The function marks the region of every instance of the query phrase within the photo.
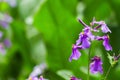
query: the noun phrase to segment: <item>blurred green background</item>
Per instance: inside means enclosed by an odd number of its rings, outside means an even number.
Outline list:
[[[12,46],[8,49],[6,49],[7,53],[3,55],[4,54],[0,54],[0,80],[24,80],[28,78],[34,67],[35,66],[45,62],[47,66],[46,70],[41,74],[47,79],[52,80],[66,80],[64,79],[70,80],[66,77],[69,76],[69,77],[73,75],[84,80],[86,80],[87,76],[86,72],[87,68],[87,54],[88,50],[81,51],[82,55],[79,60],[75,61],[69,62],[69,58],[71,54],[71,50],[72,46],[78,38],[78,35],[81,31],[83,27],[77,20],[77,18],[81,18],[85,23],[89,25],[89,24],[92,20],[94,16],[95,17],[97,21],[104,20],[108,25],[112,32],[112,34],[110,34],[110,42],[113,48],[113,52],[110,52],[111,56],[114,53],[119,54],[120,50],[120,8],[120,0],[15,0],[16,5],[14,7],[9,4],[4,0],[0,0],[0,13],[5,13],[9,14],[12,18],[13,19],[11,23],[9,24],[9,28],[5,31],[4,32],[5,36],[9,38],[11,41]],[[104,70],[104,74],[102,75],[98,74],[94,75],[91,74],[91,80],[102,80],[107,70],[110,65],[107,57],[107,53],[104,49],[101,42],[95,42],[93,47],[92,49],[92,53],[91,57],[96,54],[96,55],[100,55],[102,58]],[[120,63],[119,61],[111,71],[109,75],[107,80],[120,80]],[[14,0],[9,0],[13,3]]]

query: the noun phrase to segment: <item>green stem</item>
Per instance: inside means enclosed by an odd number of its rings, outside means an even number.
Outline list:
[[[90,61],[90,56],[89,58],[90,54],[88,54],[88,75],[87,80],[89,80],[89,72],[90,68],[89,70],[90,63],[89,65],[90,62],[89,59]]]
[[[90,59],[91,47],[92,47],[91,45],[89,50],[88,57],[88,73],[87,80],[91,80],[89,79],[90,71],[90,67],[89,69],[90,63]]]
[[[105,76],[104,80],[106,80],[107,77],[110,72],[110,71],[112,67],[113,66],[110,66]]]

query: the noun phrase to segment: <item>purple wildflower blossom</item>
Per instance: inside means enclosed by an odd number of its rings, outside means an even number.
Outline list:
[[[99,40],[103,40],[103,45],[107,51],[113,50],[112,49],[112,48],[110,44],[109,43],[109,36],[107,35],[105,35],[102,37],[97,36],[96,39]]]
[[[81,39],[82,43],[81,46],[84,48],[89,48],[91,43],[90,42],[88,36],[85,34],[84,33]]]
[[[79,22],[84,26],[83,32],[80,33],[79,38],[76,42],[76,45],[80,45],[84,48],[89,48],[91,43],[89,42],[92,40],[94,40],[94,36],[91,31],[93,29],[90,27],[81,20],[79,18]]]
[[[0,26],[1,24],[3,28],[7,28],[8,27],[8,23],[4,21],[1,21],[0,19]]]
[[[97,74],[95,73],[100,72],[102,74],[103,73],[102,64],[101,58],[97,56],[96,55],[93,59],[92,57],[92,63],[90,65],[90,72],[94,74]]]
[[[12,22],[12,18],[7,14],[1,14],[2,16],[2,18],[0,18],[0,24],[3,28],[7,28],[10,22],[11,23]]]
[[[86,35],[91,39],[89,40],[94,40],[95,36],[93,35],[91,31],[92,31],[92,28],[87,26],[88,27],[86,27],[83,29],[84,33],[88,34]]]
[[[91,43],[91,41],[96,40],[103,40],[103,45],[107,51],[113,50],[112,49],[112,48],[110,44],[109,43],[109,39],[107,35],[101,37],[93,35],[92,31],[93,32],[99,32],[99,30],[97,29],[101,28],[102,32],[105,33],[110,32],[111,33],[110,29],[108,28],[104,21],[99,21],[98,23],[95,19],[95,17],[90,25],[93,27],[91,27],[86,24],[80,19],[78,19],[80,23],[84,26],[84,28],[80,34],[79,35],[79,39],[77,40],[75,45],[73,45],[72,49],[72,53],[69,59],[70,62],[73,58],[74,59],[77,60],[81,55],[81,54],[78,49],[85,49],[90,47]],[[98,26],[94,27],[94,24],[98,24]]]
[[[86,24],[80,19],[77,20],[84,26],[83,32],[88,35],[89,39],[90,37],[92,41],[94,39],[94,35],[93,37],[91,30],[94,30]]]
[[[73,76],[69,79],[72,80],[82,80],[77,78],[76,77]]]
[[[71,63],[72,59],[77,60],[81,55],[81,54],[78,49],[82,49],[82,47],[81,46],[73,45],[72,48],[72,53],[69,59],[69,60]]]
[[[9,39],[5,39],[4,42],[5,46],[9,48],[11,45],[11,43]]]
[[[39,64],[41,65],[36,65],[33,70],[29,76],[32,77],[37,76],[42,74],[47,67],[48,66],[44,63]]]
[[[111,31],[105,23],[104,21],[96,21],[94,17],[93,20],[93,22],[91,22],[91,25],[97,24],[100,25],[94,28],[95,30],[99,28],[101,28],[101,29],[103,33],[107,33],[110,32],[111,34]]]
[[[82,44],[80,45],[84,48],[89,48],[90,47],[90,43],[89,38],[87,35],[88,34],[86,34],[82,32],[82,34],[81,32],[79,38],[76,42],[76,45]]]
[[[29,80],[39,80],[38,77],[34,77]]]

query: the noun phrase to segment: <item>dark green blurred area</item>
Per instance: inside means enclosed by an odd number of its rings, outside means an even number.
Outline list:
[[[78,38],[78,35],[81,31],[83,27],[77,20],[78,17],[82,19],[84,22],[88,24],[92,21],[93,17],[95,17],[97,21],[102,20],[104,20],[108,25],[112,32],[113,33],[109,35],[110,37],[110,42],[113,48],[113,52],[110,52],[110,54],[116,53],[116,55],[120,53],[120,9],[119,11],[120,5],[120,0],[16,0],[17,2],[17,6],[15,7],[11,7],[7,4],[0,2],[0,12],[5,13],[7,13],[12,16],[13,20],[13,21],[10,25],[8,30],[11,34],[10,38],[12,42],[12,45],[10,49],[8,49],[6,54],[4,55],[0,54],[0,80],[24,80],[28,78],[34,67],[35,66],[44,62],[46,63],[48,67],[44,73],[43,74],[44,77],[50,80],[64,80],[64,75],[59,74],[60,71],[65,71],[65,70],[69,71],[67,75],[72,76],[69,72],[70,72],[77,77],[83,79],[81,80],[86,80],[87,76],[86,72],[87,68],[87,54],[88,50],[84,51],[81,51],[82,55],[79,60],[75,61],[69,62],[69,58],[71,54],[71,47],[75,42]],[[95,42],[92,50],[92,54],[91,57],[92,57],[96,54],[102,56],[103,66],[104,70],[104,74],[102,75],[99,74],[95,75],[91,75],[91,80],[102,80],[107,70],[110,65],[107,57],[107,53],[100,42]],[[111,71],[109,75],[107,80],[120,80],[120,63],[119,61]]]

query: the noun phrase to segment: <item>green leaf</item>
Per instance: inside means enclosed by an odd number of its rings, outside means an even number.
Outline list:
[[[113,56],[111,56],[108,52],[107,55],[108,53],[108,58],[110,63],[112,67],[118,62],[116,59],[115,61]]]
[[[33,14],[39,4],[40,1],[43,1],[41,0],[20,0],[18,5],[19,7],[20,16],[24,19],[25,18]]]
[[[57,71],[57,74],[66,80],[69,80],[72,75],[73,77],[73,73],[71,71],[67,70],[61,70]]]
[[[82,28],[78,22],[76,20],[76,16],[72,15],[72,13],[71,13],[63,7],[59,0],[55,1],[49,0],[44,3],[35,15],[34,18],[34,24],[37,29],[38,29],[41,34],[41,35],[44,40],[47,50],[47,58],[48,66],[52,71],[56,71],[60,69],[69,69],[74,70],[74,72],[78,73],[78,71],[77,71],[80,65],[78,63],[79,61],[74,62],[70,63],[69,60],[69,58],[71,54],[71,47],[74,42],[75,44],[75,41],[78,37],[78,35]]]

